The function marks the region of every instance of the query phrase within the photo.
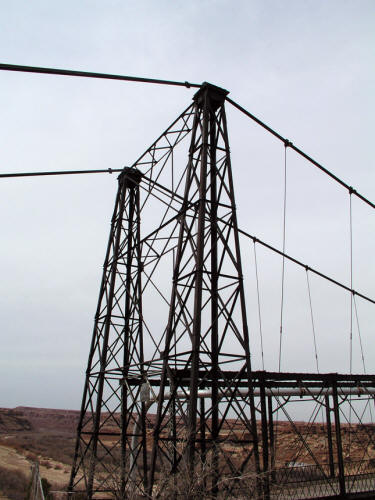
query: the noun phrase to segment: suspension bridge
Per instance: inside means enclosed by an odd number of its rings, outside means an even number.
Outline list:
[[[312,498],[372,498],[375,494],[375,441],[372,417],[375,388],[375,375],[367,372],[358,311],[359,300],[374,305],[374,298],[353,286],[353,234],[352,199],[374,210],[374,203],[229,97],[228,91],[208,83],[199,84],[73,71],[0,64],[0,70],[110,79],[197,88],[192,101],[132,166],[119,169],[0,174],[4,177],[60,175],[118,172],[118,185],[89,354],[68,497],[83,493],[88,499],[123,498],[251,498],[273,499]],[[349,195],[350,281],[346,283],[286,252],[287,216],[287,175],[289,150],[297,154]],[[283,152],[284,183],[282,245],[279,249],[238,224],[226,109],[230,106],[280,141]],[[320,370],[312,277],[326,282],[349,296],[349,372],[327,373]],[[305,274],[315,373],[285,371],[285,320],[286,266],[290,263]],[[277,370],[267,371],[263,352],[269,349],[262,334],[265,314],[262,310],[259,249],[275,254],[280,263],[281,277],[278,337],[272,348],[277,351]],[[259,323],[260,361],[254,362],[254,339],[249,327],[246,281],[248,262],[243,259],[243,249],[252,247],[256,308]],[[363,373],[353,373],[353,335],[357,331]]]

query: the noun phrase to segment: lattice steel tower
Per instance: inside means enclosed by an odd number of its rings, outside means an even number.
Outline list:
[[[217,496],[221,490],[235,494],[238,483],[225,478],[243,476],[255,477],[259,471],[259,459],[244,290],[226,118],[224,104],[227,91],[205,83],[194,97],[193,103],[146,153],[151,160],[145,162],[145,156],[121,174],[106,258],[87,371],[70,491],[85,490],[89,499],[116,489],[119,498],[152,496],[186,487],[186,477],[193,493]],[[150,240],[140,238],[140,186],[148,184],[148,194],[158,183],[153,171],[161,150],[170,158],[174,148],[188,135],[190,139],[189,155],[180,189],[169,189],[170,205],[178,203],[173,228],[168,235],[174,238],[169,314],[165,318],[166,329],[153,355],[145,363],[142,306],[142,273],[149,257]],[[154,234],[169,226],[163,219]],[[148,177],[140,172],[151,164]],[[154,403],[158,411],[148,411]],[[241,446],[241,455],[234,452]]]

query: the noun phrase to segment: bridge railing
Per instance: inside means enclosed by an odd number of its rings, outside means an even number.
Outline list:
[[[265,475],[263,481],[270,493],[270,498],[275,499],[280,499],[326,497],[338,495],[339,491],[338,464],[333,464],[333,468],[328,464],[317,465],[299,464],[294,464],[271,471]],[[375,490],[375,460],[365,460],[363,461],[347,461],[345,464],[345,488],[347,493],[356,493]]]

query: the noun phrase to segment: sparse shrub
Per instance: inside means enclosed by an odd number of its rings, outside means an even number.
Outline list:
[[[53,467],[50,461],[48,460],[41,460],[40,463],[40,465],[46,467],[47,469],[51,469]]]
[[[3,493],[11,500],[24,500],[27,494],[29,483],[30,482],[23,473],[17,470],[11,470],[0,466],[0,488]]]
[[[75,436],[70,433],[36,432],[21,432],[16,435],[8,438],[6,440],[2,440],[0,435],[0,441],[7,446],[10,446],[23,455],[26,451],[29,453],[33,453],[37,456],[50,457],[54,460],[68,465],[72,464],[74,452]]]
[[[38,457],[35,453],[29,452],[26,455],[26,457],[29,461],[34,462],[38,461]]]

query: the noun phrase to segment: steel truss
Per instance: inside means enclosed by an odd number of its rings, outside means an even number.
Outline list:
[[[352,495],[375,489],[368,449],[373,444],[372,427],[352,425],[346,414],[347,408],[361,424],[374,398],[375,376],[284,374],[252,371],[240,249],[225,109],[226,90],[204,83],[192,103],[131,168],[125,168],[120,175],[88,363],[69,492],[84,492],[88,498],[151,498],[310,498]],[[347,443],[343,433],[362,442],[366,434],[366,450],[356,466],[346,458]],[[293,413],[297,401],[312,404],[312,417],[303,429]],[[317,416],[324,413],[324,424],[319,425],[325,438],[326,453],[315,450],[310,436],[316,432]],[[288,424],[290,454],[280,454],[280,426]],[[189,139],[190,143],[186,168],[179,170],[184,158],[178,148]],[[355,402],[360,395],[362,408],[358,410]],[[286,468],[284,458],[291,455]]]

